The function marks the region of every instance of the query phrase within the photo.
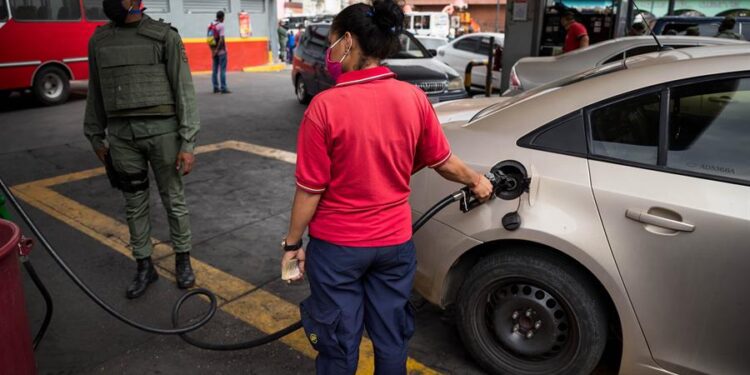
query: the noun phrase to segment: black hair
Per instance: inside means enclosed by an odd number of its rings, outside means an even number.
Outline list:
[[[222,21],[223,21],[225,17],[225,13],[221,10],[216,13],[216,19]]]
[[[348,32],[356,36],[363,53],[367,57],[377,58],[382,60],[396,53],[400,48],[399,36],[403,30],[404,20],[404,14],[401,8],[392,0],[374,0],[372,6],[362,3],[355,4],[347,7],[334,18],[331,27],[331,33],[341,36]]]
[[[736,22],[735,18],[730,16],[726,16],[722,21],[719,27],[719,32],[722,32],[728,30],[733,30],[735,26]]]

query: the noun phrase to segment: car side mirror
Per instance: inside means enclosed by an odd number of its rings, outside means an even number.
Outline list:
[[[433,57],[437,56],[437,50],[435,49],[428,49],[428,53],[429,53],[431,57]]]

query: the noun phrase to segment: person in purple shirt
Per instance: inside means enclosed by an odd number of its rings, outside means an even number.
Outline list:
[[[212,22],[212,25],[215,29],[215,38],[218,38],[214,47],[211,48],[213,61],[212,68],[212,81],[214,93],[218,93],[227,94],[231,93],[227,86],[226,80],[227,58],[227,52],[225,38],[225,32],[224,21],[225,15],[223,11],[218,11],[216,15],[216,20]]]

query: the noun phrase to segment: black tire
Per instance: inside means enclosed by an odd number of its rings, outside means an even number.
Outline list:
[[[540,250],[520,247],[483,257],[470,271],[460,290],[457,303],[457,323],[460,335],[468,350],[484,369],[494,374],[532,375],[569,374],[589,374],[595,369],[603,353],[607,339],[607,318],[600,294],[587,276],[571,261]]]
[[[303,78],[299,74],[295,81],[295,93],[298,101],[302,104],[309,104],[312,98],[310,94],[308,93],[306,85]]]
[[[70,93],[70,82],[67,73],[61,68],[54,66],[50,66],[40,69],[37,73],[34,80],[33,92],[37,100],[44,105],[50,106],[64,103],[68,100]]]

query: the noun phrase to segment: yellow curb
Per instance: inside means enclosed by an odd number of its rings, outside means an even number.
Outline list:
[[[270,38],[266,37],[249,37],[245,38],[237,37],[225,37],[225,41],[228,43],[247,42],[268,42]],[[198,44],[202,43],[207,44],[207,38],[182,38],[183,43],[188,44]]]
[[[192,72],[192,75],[209,75],[213,72],[211,71],[196,71]]]
[[[267,65],[248,67],[243,68],[243,72],[251,73],[266,72],[277,72],[285,70],[285,64],[267,64]]]

